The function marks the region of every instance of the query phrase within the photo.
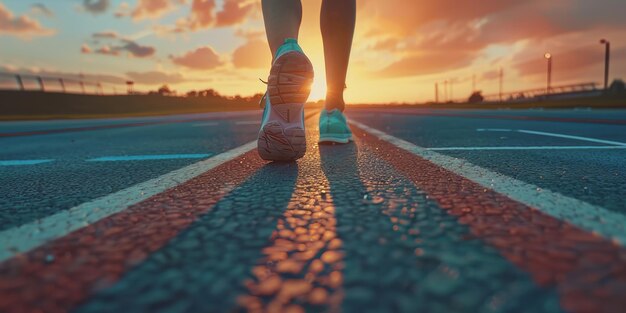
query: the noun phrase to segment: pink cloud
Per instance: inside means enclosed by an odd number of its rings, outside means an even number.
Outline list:
[[[215,68],[223,64],[218,54],[209,46],[205,46],[192,51],[190,51],[179,57],[174,56],[170,56],[170,58],[174,64],[182,66],[190,69],[203,70],[207,70]]]
[[[16,16],[1,3],[0,4],[0,34],[5,34],[23,37],[52,35],[55,31],[42,27],[38,21],[26,16]]]

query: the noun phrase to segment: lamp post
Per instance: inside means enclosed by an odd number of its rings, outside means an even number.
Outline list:
[[[610,55],[610,42],[605,39],[601,39],[600,43],[605,45],[605,62],[604,83],[604,89],[607,90],[608,88],[609,75]]]
[[[547,75],[547,88],[546,95],[550,95],[551,89],[552,69],[552,55],[549,53],[545,53],[544,57],[547,59],[548,66]]]

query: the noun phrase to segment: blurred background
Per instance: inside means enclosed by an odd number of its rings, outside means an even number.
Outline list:
[[[423,103],[433,102],[468,101],[475,94],[473,101],[501,101],[561,93],[598,92],[605,88],[607,53],[610,48],[610,72],[606,83],[609,88],[614,80],[626,76],[626,4],[621,0],[527,0],[437,1],[415,0],[358,0],[357,26],[346,92],[347,101],[354,104]],[[265,87],[258,79],[266,79],[271,57],[265,39],[260,0],[1,0],[0,8],[0,89],[96,94],[140,94],[149,93],[173,96],[219,96],[225,99],[256,102]],[[313,62],[317,74],[310,101],[322,100],[325,95],[323,50],[319,26],[320,0],[303,0],[304,12],[300,42]]]

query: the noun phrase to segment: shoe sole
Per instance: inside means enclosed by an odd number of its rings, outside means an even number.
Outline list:
[[[268,95],[271,105],[268,119],[259,132],[258,141],[258,152],[262,159],[270,161],[292,161],[303,157],[306,152],[306,137],[304,127],[303,115],[304,105],[309,96],[314,74],[312,64],[304,54],[295,51],[286,53],[278,58],[272,66],[268,82]]]

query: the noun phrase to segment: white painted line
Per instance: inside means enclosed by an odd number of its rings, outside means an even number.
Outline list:
[[[237,120],[236,125],[260,125],[261,123],[261,121],[238,121]]]
[[[213,154],[168,154],[166,155],[146,155],[124,156],[108,156],[95,158],[86,160],[89,162],[104,162],[127,161],[133,161],[156,160],[161,160],[184,159],[196,159],[207,158]]]
[[[562,134],[547,132],[528,130],[518,129],[520,130],[506,129],[486,129],[480,128],[475,131],[482,132],[515,132],[529,134],[544,136],[554,137],[561,138],[584,141],[605,144],[621,146],[626,146],[626,143],[614,141],[611,141],[599,139],[587,137],[577,136]]]
[[[603,150],[626,149],[626,146],[498,146],[494,147],[448,147],[426,148],[424,149],[431,151],[496,151],[500,150],[504,151],[509,150]]]
[[[481,132],[510,132],[513,130],[509,129],[484,129],[478,128],[480,129],[476,129],[476,131]]]
[[[350,122],[371,134],[396,146],[419,156],[437,165],[488,188],[507,196],[514,200],[539,210],[553,217],[570,223],[585,230],[596,233],[608,239],[617,241],[622,245],[626,245],[626,216],[589,203],[560,194],[489,170],[472,164],[464,160],[440,154],[387,134],[378,130],[357,122]]]
[[[54,159],[42,159],[38,160],[0,160],[0,166],[14,166],[33,165],[47,163],[54,161]]]
[[[536,131],[526,130],[518,130],[518,132],[523,133],[538,135],[554,137],[570,139],[577,140],[599,143],[613,145],[626,146],[626,143],[613,141],[604,140],[586,137],[566,135],[562,134],[553,133]]]
[[[181,184],[214,168],[238,157],[255,148],[257,144],[256,140],[237,148],[217,155],[209,159],[201,161],[168,173],[161,176],[116,192],[44,218],[39,220],[0,232],[0,262],[21,253],[27,252],[47,242],[64,236],[71,232],[94,223],[111,215],[119,212],[154,195]]]
[[[204,127],[215,126],[219,125],[219,122],[205,122],[207,123],[202,123],[192,124],[191,127]]]

